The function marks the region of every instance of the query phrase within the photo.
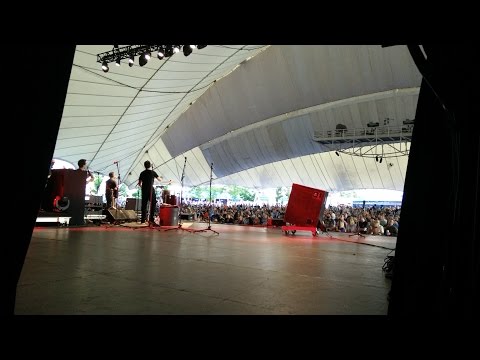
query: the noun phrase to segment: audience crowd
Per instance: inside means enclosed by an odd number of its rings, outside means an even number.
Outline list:
[[[329,206],[324,210],[323,215],[317,225],[322,230],[330,232],[357,233],[376,235],[397,236],[398,232],[401,208],[398,206],[394,207],[374,206],[367,208],[356,208],[344,205],[338,206]],[[273,224],[275,220],[284,220],[286,210],[286,206],[278,205],[274,206],[262,205],[264,206],[243,204],[239,205],[226,205],[222,203],[212,203],[211,207],[209,203],[187,203],[182,204],[182,214],[194,214],[197,221],[210,221],[216,223],[227,224],[268,226]]]

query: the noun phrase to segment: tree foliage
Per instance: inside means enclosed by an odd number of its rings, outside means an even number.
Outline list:
[[[291,192],[291,188],[283,187],[279,187],[277,188],[276,189],[276,202],[279,203],[283,203],[281,204],[288,202],[289,197]]]
[[[255,199],[255,191],[252,191],[246,188],[242,187],[240,190],[240,198],[244,201],[254,201]]]
[[[228,192],[228,193],[231,197],[232,202],[233,201],[241,201],[239,200],[248,201],[254,201],[255,197],[255,192],[250,190],[250,189],[240,186],[232,185],[234,186],[229,187]]]
[[[119,188],[118,194],[120,195],[118,196],[128,197],[128,187],[123,183],[122,183]]]
[[[224,192],[225,188],[224,186],[212,186],[211,191],[211,201],[215,201],[219,196],[220,194]],[[210,196],[210,189],[211,188],[207,187],[207,200],[209,200]]]
[[[231,186],[227,193],[231,196],[231,200],[234,201],[238,201],[242,198],[240,197],[241,187],[235,185]]]
[[[133,197],[136,198],[141,198],[141,189],[139,188],[137,188],[132,194]]]
[[[204,199],[208,198],[208,195],[206,195],[205,188],[207,187],[203,186],[196,186],[192,188],[191,188],[189,193],[191,197],[199,199]]]
[[[103,176],[95,175],[94,176],[94,180],[92,188],[91,188],[93,193],[96,194],[98,194],[98,192],[103,181]]]

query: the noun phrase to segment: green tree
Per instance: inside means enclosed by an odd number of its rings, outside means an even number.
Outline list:
[[[208,195],[206,192],[207,187],[203,186],[197,186],[190,189],[190,196],[194,198],[201,199],[207,199],[208,201]]]
[[[132,193],[132,195],[134,198],[138,198],[141,199],[141,190],[142,189],[138,188]]]
[[[212,202],[215,201],[218,197],[225,189],[225,187],[223,186],[212,186],[211,191],[211,200]],[[207,196],[207,200],[209,199],[210,195],[210,189],[208,188]]]
[[[277,187],[276,190],[276,194],[275,198],[277,203],[279,203],[281,199],[282,199],[284,195],[283,192],[283,188],[281,187]]]
[[[124,197],[128,197],[128,187],[123,183],[122,183],[119,188],[118,195]]]
[[[245,188],[241,188],[240,191],[239,195],[243,201],[254,201],[255,199],[255,192],[253,191],[251,191]]]
[[[289,196],[290,196],[291,188],[283,187],[278,187],[276,190],[276,202],[279,203],[284,204],[282,203],[288,202]]]
[[[92,188],[92,192],[96,194],[98,194],[98,191],[103,180],[103,176],[98,175],[94,175],[94,182]]]
[[[240,199],[240,195],[242,188],[238,186],[234,185],[232,186],[230,186],[228,190],[228,194],[231,196],[232,201],[239,201]]]

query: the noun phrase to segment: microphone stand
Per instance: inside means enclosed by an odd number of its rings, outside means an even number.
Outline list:
[[[202,232],[211,231],[219,235],[219,232],[216,231],[211,229],[211,217],[209,212],[208,221],[208,225],[207,229],[193,230],[193,232]],[[212,208],[212,198],[211,194],[212,182],[213,164],[212,162],[210,168],[211,169],[210,176],[210,185],[209,183],[210,191],[210,211]]]
[[[164,231],[177,230],[181,230],[189,232],[191,232],[194,230],[186,229],[182,228],[181,217],[182,206],[183,192],[183,187],[184,181],[185,171],[187,159],[185,156],[184,164],[181,177],[181,190],[180,197],[179,216],[179,223],[177,228],[173,228],[167,229]]]
[[[120,184],[121,178],[120,176],[119,163],[118,161],[115,162],[117,169],[117,179],[118,177],[117,186],[117,198],[114,197],[114,192],[115,194],[114,190],[112,194],[113,199],[111,200],[115,199],[115,204],[116,216],[117,219],[118,215],[118,196]]]

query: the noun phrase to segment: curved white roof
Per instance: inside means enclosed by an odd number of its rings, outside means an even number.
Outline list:
[[[312,140],[313,134],[318,131],[335,129],[337,123],[345,124],[349,129],[365,127],[368,122],[380,122],[387,118],[393,119],[393,125],[402,125],[402,120],[414,119],[421,77],[406,48],[401,46],[383,48],[377,45],[305,46],[210,45],[185,57],[181,52],[165,60],[158,60],[155,53],[147,65],[129,67],[125,61],[119,68],[110,63],[110,71],[104,74],[96,60],[96,54],[110,50],[111,46],[82,46],[77,47],[54,157],[76,163],[79,158],[88,158],[91,169],[106,172],[116,170],[115,161],[119,161],[121,180],[128,185],[136,184],[145,160],[153,162],[156,171],[165,178],[180,182],[185,156],[187,160],[184,185],[191,186],[209,183],[212,162],[214,183],[235,184],[250,187],[290,186],[293,182],[330,191],[364,188],[380,188],[402,190],[408,157],[391,158],[381,164],[367,158],[347,155],[336,156],[332,148]]]

